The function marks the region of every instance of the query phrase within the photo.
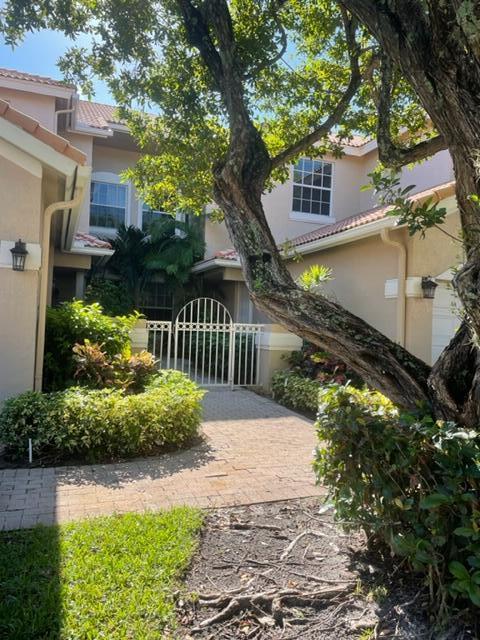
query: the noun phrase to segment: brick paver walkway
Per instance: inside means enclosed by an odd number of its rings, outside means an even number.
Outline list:
[[[11,470],[0,470],[0,529],[11,529],[32,526],[39,522],[47,524],[103,514],[151,510],[182,504],[210,507],[225,506],[320,495],[323,490],[315,486],[311,463],[315,439],[312,423],[275,403],[245,390],[225,391],[218,390],[207,393],[204,402],[203,442],[191,449],[154,458],[140,459],[117,464]]]

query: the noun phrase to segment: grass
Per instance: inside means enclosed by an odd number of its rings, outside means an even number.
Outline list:
[[[132,514],[99,518],[58,526],[13,531],[0,534],[0,638],[7,640],[151,640],[171,638],[175,624],[174,603],[172,595],[196,548],[203,517],[199,511],[191,508],[177,508],[156,514]]]

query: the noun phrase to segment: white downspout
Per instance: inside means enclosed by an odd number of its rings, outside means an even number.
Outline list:
[[[83,199],[83,190],[80,188],[78,194],[72,199],[68,201],[61,201],[52,203],[45,209],[44,214],[42,239],[41,264],[39,274],[40,279],[38,317],[36,343],[35,369],[34,376],[34,390],[41,391],[42,387],[42,380],[45,338],[46,314],[46,308],[48,288],[51,222],[54,213],[61,210],[70,209],[80,205]]]
[[[397,319],[396,323],[397,331],[397,337],[396,341],[403,347],[405,347],[406,321],[406,287],[407,265],[407,251],[405,245],[400,241],[395,241],[391,239],[388,228],[381,229],[381,238],[384,243],[397,249],[398,253],[398,257],[397,280],[398,284],[397,297]]]
[[[55,129],[54,133],[58,133],[58,124],[59,116],[65,114],[70,114],[74,113],[74,108],[70,108],[68,109],[64,109],[55,111]]]

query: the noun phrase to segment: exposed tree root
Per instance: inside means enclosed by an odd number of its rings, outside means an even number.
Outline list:
[[[269,614],[271,620],[275,625],[283,627],[287,619],[289,624],[302,623],[303,619],[292,617],[288,620],[288,608],[318,607],[323,602],[351,592],[354,588],[354,583],[311,592],[304,592],[294,589],[271,590],[250,594],[232,594],[228,596],[221,594],[216,599],[212,599],[209,594],[206,598],[199,595],[198,606],[218,607],[222,608],[218,613],[202,621],[192,632],[199,632],[211,625],[222,623],[245,611],[259,611]]]

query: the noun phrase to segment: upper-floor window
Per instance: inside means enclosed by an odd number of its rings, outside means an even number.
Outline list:
[[[127,186],[123,184],[96,180],[92,180],[91,184],[90,201],[90,226],[112,229],[117,229],[122,224],[126,224],[127,202]]]
[[[293,174],[293,198],[292,209],[294,213],[331,216],[332,188],[332,163],[314,159],[302,158],[298,162],[294,167]]]
[[[155,210],[148,206],[147,204],[143,203],[141,209],[141,227],[143,231],[147,231],[152,223],[158,220],[164,219],[168,220],[168,219],[172,220],[172,216],[169,214],[160,210]]]

